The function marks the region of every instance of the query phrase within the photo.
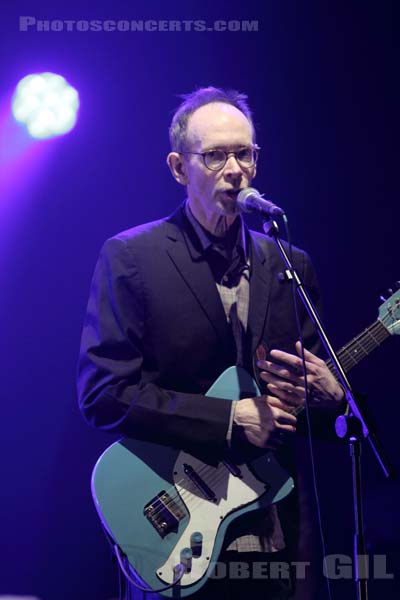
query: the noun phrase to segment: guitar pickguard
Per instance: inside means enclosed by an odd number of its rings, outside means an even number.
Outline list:
[[[174,577],[174,567],[180,562],[182,549],[191,549],[191,536],[195,533],[202,533],[201,554],[192,559],[190,572],[184,574],[180,584],[184,586],[200,579],[206,572],[209,567],[214,548],[216,536],[221,523],[229,513],[237,510],[259,498],[271,486],[258,480],[244,464],[240,466],[240,476],[233,475],[225,464],[221,463],[216,467],[208,465],[186,453],[181,452],[175,464],[173,474],[175,486],[190,515],[189,521],[184,531],[164,564],[156,571],[161,580],[167,583],[171,583]],[[186,471],[189,464],[201,481],[192,480]],[[201,483],[205,484],[208,489],[212,491],[213,497],[209,496],[207,489],[201,488]]]

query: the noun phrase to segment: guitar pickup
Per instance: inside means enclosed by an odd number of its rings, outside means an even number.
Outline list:
[[[169,532],[177,532],[179,523],[186,515],[182,502],[178,502],[174,499],[164,490],[163,490],[152,499],[144,508],[143,513],[159,534],[163,539]]]
[[[204,497],[208,500],[215,503],[217,502],[217,498],[215,494],[209,486],[205,482],[200,476],[193,468],[191,465],[184,463],[183,467],[183,471],[196,486]]]
[[[226,458],[222,461],[224,465],[234,477],[239,477],[237,478],[243,479],[243,476],[241,471],[239,467],[227,457],[224,457]]]

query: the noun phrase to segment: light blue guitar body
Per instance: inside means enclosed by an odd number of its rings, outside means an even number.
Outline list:
[[[276,461],[272,452],[267,452],[248,462],[221,462],[215,466],[211,466],[188,454],[155,444],[128,439],[124,439],[114,444],[106,450],[97,463],[92,476],[92,492],[96,507],[104,527],[113,541],[127,557],[131,569],[142,584],[156,590],[172,583],[174,578],[174,567],[180,563],[186,565],[186,571],[178,585],[162,593],[163,596],[176,598],[189,596],[202,587],[212,572],[213,564],[217,561],[227,529],[235,520],[249,512],[263,508],[284,498],[294,487],[293,481]],[[379,311],[379,319],[337,352],[346,372],[389,337],[400,333],[400,289],[383,303]],[[232,366],[222,374],[208,392],[208,396],[233,400],[260,395],[256,382],[242,369]]]
[[[178,585],[162,593],[165,597],[186,597],[203,586],[212,571],[213,564],[217,561],[228,526],[236,519],[248,512],[261,509],[284,498],[294,487],[293,481],[276,461],[272,452],[267,452],[246,463],[222,462],[212,466],[186,453],[155,444],[131,439],[123,439],[109,447],[98,460],[92,475],[92,493],[99,516],[108,534],[126,556],[130,565],[141,584],[156,590],[172,583],[174,577],[174,567],[180,563],[186,564],[186,571]],[[261,395],[254,380],[241,368],[231,367],[222,374],[206,395],[230,400]]]

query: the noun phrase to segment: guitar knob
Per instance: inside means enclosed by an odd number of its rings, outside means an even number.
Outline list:
[[[400,281],[396,281],[395,284],[396,289],[400,289]]]
[[[202,533],[197,531],[192,534],[190,538],[190,542],[191,548],[193,555],[194,558],[199,558],[197,557],[201,556],[202,550],[202,545],[203,537]]]
[[[193,554],[191,548],[185,548],[181,550],[180,555],[180,561],[184,568],[186,573],[190,573],[192,566],[192,558]]]
[[[388,291],[389,296],[391,296],[393,293],[393,289],[389,288]]]

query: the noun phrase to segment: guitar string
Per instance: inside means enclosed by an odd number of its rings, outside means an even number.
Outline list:
[[[154,516],[157,516],[163,511],[164,507],[168,507],[171,504],[178,498],[185,496],[185,490],[180,494],[177,492],[176,487],[178,485],[183,487],[185,484],[188,488],[187,484],[197,490],[199,489],[195,482],[188,476],[186,476],[177,481],[163,493],[168,494],[169,498],[167,502],[159,500],[161,506],[151,514]],[[210,465],[204,464],[197,470],[195,474],[203,478],[208,470],[213,471],[217,471],[220,465],[223,465],[223,463],[219,463],[218,467],[214,467]],[[213,482],[206,482],[205,481],[206,485]],[[175,491],[175,495],[171,493]],[[189,460],[191,458],[189,455]],[[228,468],[224,466],[225,469]]]
[[[373,350],[379,346],[391,333],[385,328],[383,321],[388,319],[376,320],[371,326],[367,328],[347,345],[338,351],[338,356],[342,363],[343,368],[346,372],[358,363],[364,357],[359,357],[359,360],[355,360],[353,356],[349,354],[349,347],[358,344],[363,350],[366,356]],[[304,405],[300,405],[290,412],[296,416],[300,414],[305,409]],[[329,360],[326,363],[329,369],[334,373],[333,361]],[[376,335],[371,334],[372,329],[377,330],[375,333],[380,333],[380,339],[378,340]],[[367,342],[363,345],[361,345],[360,340],[361,337],[365,337]],[[390,316],[388,320],[392,320]]]
[[[164,507],[167,507],[171,504],[178,498],[182,498],[194,494],[189,489],[187,494],[184,493],[190,485],[196,491],[199,489],[195,482],[188,476],[182,478],[164,492],[169,495],[169,500],[166,502],[162,502],[162,506],[158,510],[154,511],[153,515],[156,516],[162,512]],[[220,472],[223,473],[230,470],[221,462],[220,462],[217,467],[205,464],[203,465],[196,471],[196,475],[201,476],[204,480],[208,470],[211,474]],[[223,477],[215,479],[210,477],[210,480],[203,482],[209,487],[222,481]],[[176,487],[178,485],[182,487],[185,485],[186,481],[186,488],[181,493],[177,492]],[[176,492],[174,496],[171,492]]]
[[[390,334],[385,325],[384,321],[393,321],[392,315],[388,314],[381,319],[376,321],[357,336],[346,346],[338,351],[338,355],[342,357],[343,367],[346,371],[357,364],[362,358],[358,354],[356,358],[351,352],[358,346],[366,356],[374,349],[378,347]],[[184,477],[178,481],[165,492],[170,498],[167,502],[163,502],[161,507],[153,513],[156,516],[166,507],[173,503],[176,499],[183,498],[190,495],[195,495],[188,488],[190,485],[196,491],[199,489],[195,482],[189,477]],[[204,477],[206,471],[210,470],[212,474],[216,476],[220,473],[226,474],[225,468],[229,471],[225,465],[220,470],[221,462],[216,468],[209,465],[202,466],[195,474]],[[223,477],[213,477],[205,484],[209,487],[222,481]],[[298,406],[291,412],[296,416],[304,410],[304,406]],[[176,489],[177,485],[183,487],[185,480],[188,485],[180,494]],[[328,368],[333,368],[333,365],[328,365],[332,361],[327,361]],[[371,334],[376,329],[374,332],[380,334],[378,340],[378,336]],[[366,340],[364,345],[360,342],[364,337]],[[174,496],[169,493],[172,489],[175,493],[176,492]],[[202,503],[205,500],[199,498]],[[193,503],[192,509],[196,507]]]
[[[229,476],[229,470],[222,463],[216,468],[211,467],[212,471],[210,474],[209,480],[206,482],[209,487],[216,487],[220,483],[221,483],[225,480],[227,475]],[[197,495],[191,494],[195,496],[195,500],[190,504],[190,509],[191,511],[195,510],[204,504],[204,499]],[[219,504],[212,502],[210,499],[209,501],[213,506],[217,506]]]
[[[366,329],[349,343],[347,346],[338,351],[338,355],[347,358],[356,365],[362,357],[355,357],[354,354],[351,354],[355,347],[361,348],[365,356],[373,349],[387,338],[390,334],[382,325],[379,321]],[[373,341],[367,339],[373,328],[379,329],[378,332],[381,339],[378,340],[372,335]],[[361,340],[366,337],[366,342],[362,343]],[[329,368],[330,359],[327,362]]]
[[[370,333],[376,329],[380,332],[384,332],[386,338],[386,335],[390,335],[383,323],[379,321],[377,321],[369,327],[366,328],[347,345],[343,348],[345,349],[359,343],[363,338],[367,338],[367,337]]]
[[[209,465],[205,465],[205,468],[201,468],[198,472],[203,474],[203,478],[206,471],[210,471],[209,479],[205,482],[210,488],[219,484],[226,479],[226,475],[229,474],[229,469],[221,462],[217,467],[213,467]],[[190,506],[190,510],[192,511],[203,505],[206,498],[203,498],[194,494],[190,490],[184,489],[181,493],[177,492],[175,498],[186,497],[195,495],[196,499]],[[194,487],[195,491],[199,491],[197,487],[192,480],[189,479],[189,484]],[[269,449],[265,449],[264,457],[272,451]],[[211,504],[215,505],[214,503]]]
[[[349,357],[352,362],[357,362],[357,357],[352,353],[355,349],[357,350],[361,348],[365,356],[366,350],[364,350],[365,340],[365,335],[367,334],[363,334],[363,336],[358,338],[354,340],[351,346],[346,347],[341,353],[340,350],[338,355],[343,354],[348,357]]]
[[[174,497],[171,497],[171,500],[165,503],[166,507],[178,498],[179,499],[184,499],[188,500],[194,496],[195,500],[190,503],[190,512],[192,512],[205,503],[203,502],[207,500],[216,507],[216,504],[204,497],[203,498],[194,493],[199,491],[195,483],[189,478],[188,482],[194,491],[192,491],[187,487],[180,492],[175,489],[176,493]],[[204,468],[201,469],[203,478],[205,474],[205,471],[210,470],[211,472],[208,480],[205,482],[210,488],[217,485],[223,481],[230,470],[221,463],[216,468],[208,465]],[[162,513],[162,508],[156,513],[157,514]]]
[[[154,516],[158,516],[163,511],[164,507],[168,507],[178,499],[185,499],[196,494],[188,488],[192,488],[195,492],[200,489],[190,477],[183,477],[167,490],[165,491],[169,496],[168,500],[162,502],[160,507],[152,513]],[[207,474],[208,480],[203,482],[211,488],[217,484],[221,483],[229,470],[221,460],[217,467],[205,464],[200,467],[196,472],[196,474],[204,479]],[[177,491],[176,486],[178,485],[182,487],[185,485],[186,481],[186,487],[181,492]],[[208,498],[199,498],[199,505]],[[197,508],[196,504],[192,504],[192,508]],[[269,450],[265,448],[265,454],[267,454]]]
[[[383,318],[376,321],[373,325],[366,329],[349,343],[350,344],[343,349],[345,353],[349,354],[354,347],[358,345],[366,355],[373,349],[375,348],[391,335],[388,327],[395,324],[396,320],[393,314],[387,313]],[[363,357],[358,356],[354,357],[354,353],[352,356],[356,365]],[[362,345],[361,340],[366,337],[366,341]],[[372,336],[372,340],[367,338]]]
[[[339,351],[338,355],[342,363],[345,370],[349,369],[357,364],[374,349],[380,345],[384,340],[386,338],[382,338],[379,342],[370,340],[363,344],[359,341],[353,343],[351,348],[347,348],[342,351]],[[334,368],[331,360],[327,361],[327,367],[331,370]]]
[[[369,354],[374,349],[380,345],[390,334],[386,329],[384,329],[377,332],[380,333],[379,339],[370,335],[370,330],[366,331],[362,335],[367,339],[363,344],[360,339],[355,339],[347,346],[338,352],[339,357],[343,359],[343,367],[346,369],[357,364],[363,358]],[[356,350],[361,349],[363,356],[353,354]],[[331,360],[327,361],[328,368],[333,368]],[[372,337],[372,342],[367,336]]]
[[[164,508],[167,508],[178,500],[188,500],[191,496],[195,496],[194,492],[199,490],[194,481],[187,477],[185,477],[178,481],[165,492],[169,493],[171,489],[175,494],[169,494],[169,498],[166,502],[162,502],[160,507],[152,513],[152,516],[157,516],[163,512]],[[205,472],[209,470],[217,472],[222,471],[221,467],[223,463],[219,463],[218,467],[212,467],[209,465],[202,466],[197,472],[199,476],[201,475],[204,480]],[[218,483],[218,479],[222,481],[222,477],[217,479],[211,479],[204,483],[208,486],[214,485]],[[199,502],[191,504],[191,510],[197,508],[197,504],[200,504],[208,498],[199,498]],[[178,485],[183,487],[185,480],[186,482],[186,486],[180,493],[176,487]],[[173,508],[170,509],[173,515]],[[193,490],[191,492],[190,486]]]

